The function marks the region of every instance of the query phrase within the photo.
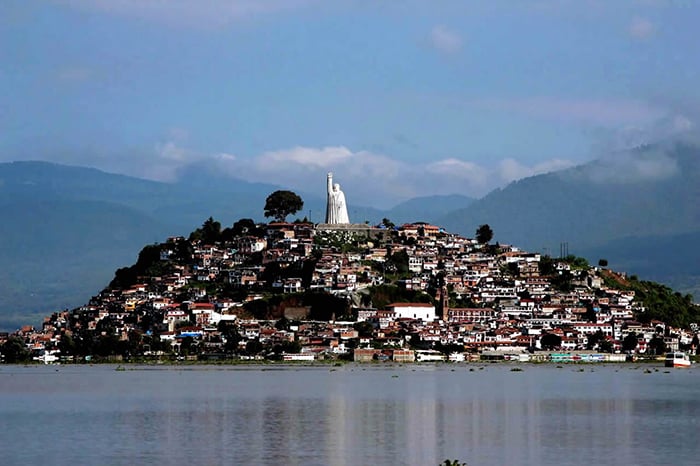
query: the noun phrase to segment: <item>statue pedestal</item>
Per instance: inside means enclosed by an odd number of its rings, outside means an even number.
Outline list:
[[[365,224],[354,224],[350,223],[346,224],[334,224],[320,223],[316,225],[316,232],[345,232],[353,234],[364,235],[373,238],[384,238],[390,233],[389,230],[378,228]]]

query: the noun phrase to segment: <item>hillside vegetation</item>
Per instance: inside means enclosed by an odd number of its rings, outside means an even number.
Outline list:
[[[684,295],[662,284],[646,280],[639,280],[636,276],[632,276],[628,279],[609,271],[603,273],[606,285],[617,289],[634,291],[636,299],[642,302],[645,307],[644,312],[637,313],[637,318],[640,322],[648,323],[655,319],[676,327],[687,328],[693,323],[700,323],[700,306],[693,304],[693,297],[689,294]]]

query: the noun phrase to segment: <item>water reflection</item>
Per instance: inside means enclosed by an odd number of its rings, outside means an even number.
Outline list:
[[[117,372],[105,367],[69,367],[57,373],[44,368],[3,368],[0,379],[0,414],[6,427],[0,431],[0,453],[4,464],[272,464],[345,466],[371,464],[436,465],[447,458],[457,458],[472,465],[675,464],[694,464],[700,450],[693,438],[700,409],[695,401],[699,371],[648,374],[609,366],[581,373],[568,367],[558,370],[550,366],[527,366],[523,372],[512,373],[507,366],[492,366],[471,373],[465,366],[412,366],[400,367],[348,366],[340,369],[314,368],[276,370],[244,369],[149,370]]]

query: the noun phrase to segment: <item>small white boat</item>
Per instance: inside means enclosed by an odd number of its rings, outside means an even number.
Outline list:
[[[690,367],[691,363],[689,357],[686,353],[682,352],[670,352],[666,354],[665,361],[665,367]]]

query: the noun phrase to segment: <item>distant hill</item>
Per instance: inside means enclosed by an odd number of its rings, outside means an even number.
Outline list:
[[[592,261],[616,251],[616,260],[632,265],[650,251],[622,247],[630,237],[671,237],[700,231],[700,147],[674,142],[640,148],[566,170],[535,176],[517,181],[502,189],[494,191],[466,208],[448,213],[439,222],[450,231],[473,236],[478,225],[488,223],[494,231],[494,241],[508,242],[529,250],[558,255],[561,242],[567,245],[569,253],[585,255]],[[684,254],[681,249],[665,248],[664,261],[682,260]],[[700,263],[696,262],[686,271],[692,276],[700,276]],[[671,279],[671,274],[647,274],[668,284]]]
[[[48,311],[74,307],[80,302],[86,302],[89,297],[108,283],[115,268],[134,260],[142,245],[162,240],[169,228],[153,219],[131,208],[102,201],[45,200],[0,201],[0,236],[3,246],[0,250],[0,328],[12,329],[24,322],[35,322]]]
[[[48,310],[75,307],[108,284],[116,268],[132,263],[144,244],[162,241],[167,236],[189,234],[211,215],[228,227],[240,217],[261,218],[265,197],[278,187],[250,183],[240,180],[218,180],[209,184],[193,176],[186,176],[180,183],[162,183],[107,173],[91,168],[67,166],[43,162],[15,162],[0,164],[0,236],[4,244],[0,251],[0,329],[10,330],[34,316],[45,315]]]
[[[693,294],[697,301],[700,296],[700,237],[700,231],[675,235],[620,238],[588,249],[582,249],[579,254],[588,258],[592,264],[596,264],[600,258],[608,260],[609,266],[616,270],[629,272],[649,280],[663,282],[675,289],[685,293]]]
[[[155,218],[160,222],[173,227],[170,234],[186,234],[211,215],[223,220],[233,222],[235,215],[261,218],[265,197],[279,186],[250,183],[242,180],[218,179],[208,183],[203,179],[186,173],[179,183],[163,183],[108,173],[92,168],[68,166],[44,162],[13,162],[0,165],[0,196],[5,200],[47,199],[72,201],[102,201],[126,206]]]
[[[476,200],[466,196],[454,194],[456,195],[439,195],[413,198],[397,205],[388,211],[386,214],[388,218],[397,224],[419,221],[433,223],[438,222],[448,213],[455,210],[467,207]]]

